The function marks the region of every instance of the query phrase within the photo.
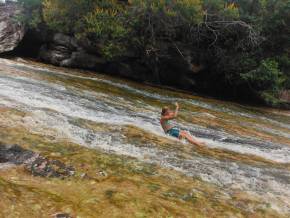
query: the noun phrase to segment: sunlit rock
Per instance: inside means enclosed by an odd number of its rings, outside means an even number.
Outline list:
[[[25,33],[25,29],[23,24],[19,21],[17,19],[17,15],[18,17],[21,13],[21,7],[17,4],[10,1],[5,3],[5,1],[1,1],[3,2],[0,2],[0,53],[11,51],[16,47],[22,39]]]

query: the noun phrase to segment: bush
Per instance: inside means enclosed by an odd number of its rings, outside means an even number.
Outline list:
[[[69,34],[74,34],[82,31],[83,21],[84,21],[84,17],[88,12],[94,8],[94,0],[69,0],[71,1],[63,0],[43,0],[43,16],[46,23],[53,30]]]
[[[285,86],[286,89],[290,89],[290,58],[285,54],[281,55],[283,56],[279,56],[276,58],[278,63],[279,63],[279,67],[283,73],[286,79]]]
[[[118,57],[122,55],[126,49],[126,39],[128,36],[128,30],[125,25],[125,20],[122,15],[123,11],[123,7],[115,2],[108,2],[104,5],[104,1],[100,1],[93,11],[88,13],[84,18],[83,26],[84,32],[76,36],[79,38],[87,38],[94,42],[95,41],[103,43],[103,47],[101,51],[104,57],[108,59],[112,59]]]
[[[26,11],[25,21],[32,27],[36,27],[40,22],[44,23],[53,30],[75,36],[79,39],[89,40],[101,53],[108,60],[123,58],[132,53],[138,61],[146,66],[156,76],[162,67],[162,59],[170,58],[170,49],[175,49],[187,63],[198,63],[207,67],[202,76],[197,76],[197,81],[214,93],[219,89],[226,89],[222,93],[233,93],[240,88],[255,96],[257,92],[268,99],[274,98],[280,90],[290,88],[289,58],[290,44],[290,0],[258,0],[252,1],[242,0],[125,0],[20,0],[24,4]],[[184,58],[182,48],[186,50],[189,58]]]
[[[278,91],[282,88],[285,81],[285,77],[284,77],[282,72],[280,72],[278,65],[278,64],[275,60],[271,59],[267,59],[262,61],[261,62],[257,69],[252,70],[247,73],[241,74],[241,78],[248,83],[251,88],[258,91],[270,91],[273,93],[278,93]]]
[[[43,23],[42,12],[42,0],[18,0],[19,3],[23,5],[24,9],[24,13],[23,16],[19,17],[18,19],[23,22],[30,28],[37,28],[39,24]]]

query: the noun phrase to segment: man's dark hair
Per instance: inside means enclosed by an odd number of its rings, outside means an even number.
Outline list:
[[[162,116],[166,114],[165,113],[170,109],[166,106],[162,108],[161,116],[162,114]]]

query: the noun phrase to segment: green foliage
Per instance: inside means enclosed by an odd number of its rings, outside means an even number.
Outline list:
[[[94,34],[96,39],[106,38],[109,39],[114,39],[121,38],[125,36],[127,32],[122,23],[119,19],[118,21],[117,14],[119,12],[110,9],[108,10],[101,9],[97,8],[94,12],[90,13],[85,17],[86,31],[87,34]]]
[[[54,30],[59,31],[70,34],[76,33],[82,31],[83,20],[85,15],[93,8],[94,4],[94,0],[69,0],[71,1],[63,0],[43,0],[43,13],[44,19],[48,26]]]
[[[287,51],[289,56],[290,40],[290,0],[268,0],[266,6],[267,9],[262,23],[263,29],[263,33],[266,37],[264,48],[274,53],[281,54]]]
[[[182,16],[188,23],[193,24],[199,23],[202,22],[202,15],[203,17],[202,9],[202,5],[200,0],[178,0],[180,1],[176,1],[176,5],[174,5],[174,11],[180,15],[178,16]]]
[[[203,14],[202,9],[202,5],[200,0],[178,0],[174,1],[166,0],[130,0],[130,8],[127,12],[134,14],[138,11],[140,16],[140,14],[151,16],[155,15],[164,20],[171,18],[174,23],[178,21],[174,19],[182,19],[182,21],[187,23],[194,24],[201,22]],[[140,20],[143,17],[139,17]]]
[[[278,64],[275,60],[271,59],[267,59],[262,61],[261,62],[257,69],[252,70],[244,74],[241,74],[241,78],[250,84],[251,87],[254,87],[254,89],[259,91],[262,90],[266,90],[274,92],[274,93],[278,91],[282,88],[282,86],[285,81],[285,79],[282,73],[279,69]]]
[[[266,1],[264,0],[255,0],[251,1],[247,0],[240,0],[236,3],[238,3],[238,7],[241,18],[242,19],[254,25],[257,24],[259,24],[254,27],[258,28],[261,27],[260,23],[262,22],[264,14],[265,14],[266,6]]]
[[[264,91],[260,93],[260,96],[266,104],[272,106],[276,107],[280,105],[280,101],[277,97],[276,95],[278,94],[276,92]]]
[[[106,57],[108,60],[112,60],[117,57],[121,57],[124,53],[126,49],[121,43],[117,43],[107,42],[103,47],[101,50],[101,52],[105,58]]]
[[[187,48],[191,53],[192,61],[201,63],[207,67],[206,72],[197,83],[206,84],[214,93],[216,89],[231,89],[226,93],[236,93],[231,90],[246,90],[254,96],[258,91],[262,97],[273,100],[280,90],[290,88],[290,27],[290,0],[162,0],[130,0],[126,1],[114,0],[21,0],[26,10],[26,16],[25,21],[32,27],[36,27],[40,22],[44,22],[50,28],[55,31],[73,35],[80,39],[88,40],[99,49],[102,55],[109,60],[123,58],[129,53],[134,55],[152,71],[147,73],[158,73],[163,58],[168,58],[170,45],[181,53],[179,47]]]
[[[98,1],[90,0],[74,0],[70,1],[62,0],[44,0],[44,19],[51,29],[69,34],[75,35],[78,39],[86,38],[94,42],[102,42],[104,46],[101,51],[103,55],[109,59],[119,55],[125,49],[121,44],[122,39],[127,35],[127,31],[123,23],[123,19],[120,15],[123,8],[122,4],[120,4],[115,0],[107,0],[109,1],[102,0]]]
[[[122,7],[114,2],[99,1],[100,2],[93,11],[88,13],[84,18],[84,30],[83,34],[79,34],[79,37],[86,37],[93,41],[103,41],[104,45],[101,51],[104,56],[109,59],[113,59],[114,57],[121,56],[125,49],[122,42],[127,36],[128,32],[124,24],[124,20],[119,16],[122,11]]]
[[[37,27],[41,22],[42,24],[42,0],[18,0],[19,3],[23,5],[24,9],[24,15],[18,18],[21,21],[25,23],[28,27],[33,28],[37,28]]]
[[[286,89],[290,89],[290,57],[289,57],[285,54],[283,54],[283,55],[276,58],[278,63],[279,63],[279,67],[283,73],[286,78],[285,87]]]
[[[240,14],[239,15],[239,10],[237,5],[233,3],[228,3],[230,4],[226,4],[225,9],[224,7],[223,15],[227,20],[231,19],[235,20],[239,18]]]
[[[225,1],[223,0],[204,0],[203,3],[204,10],[205,8],[209,13],[216,14],[220,13],[224,8]]]
[[[238,5],[234,2],[222,0],[204,0],[203,3],[203,7],[208,16],[207,18],[210,20],[217,20],[215,19],[224,20],[234,20],[239,18],[239,10]]]

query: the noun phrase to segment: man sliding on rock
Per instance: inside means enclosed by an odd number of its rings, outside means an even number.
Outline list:
[[[201,146],[205,145],[204,143],[199,141],[189,134],[187,131],[181,130],[177,127],[170,124],[170,120],[174,119],[177,117],[179,108],[179,104],[177,103],[175,103],[176,107],[175,111],[171,111],[168,107],[163,107],[162,109],[160,122],[163,129],[166,134],[179,139],[181,140],[185,138],[186,139],[192,144],[196,145],[197,146]]]

